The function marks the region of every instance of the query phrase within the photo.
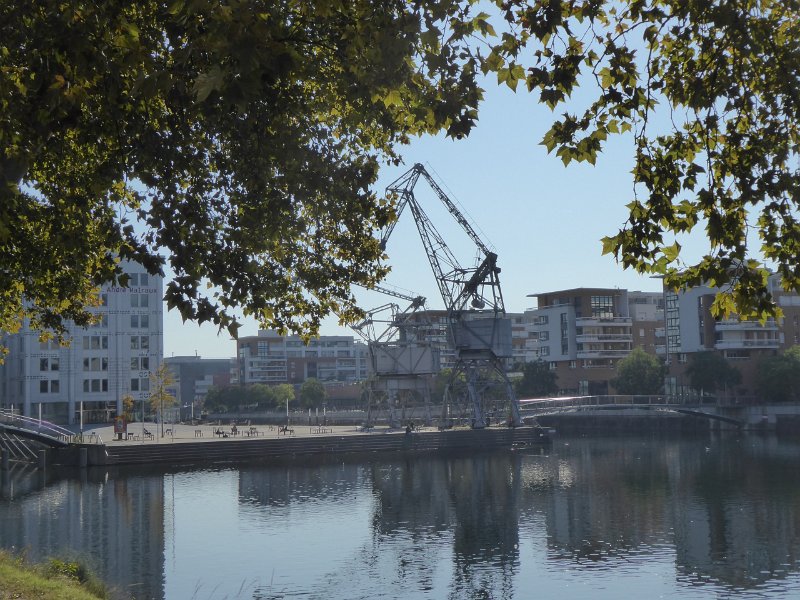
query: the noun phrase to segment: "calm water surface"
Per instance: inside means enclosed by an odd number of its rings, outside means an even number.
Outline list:
[[[713,438],[558,438],[547,452],[336,460],[153,473],[136,470],[90,471],[74,478],[23,471],[4,477],[0,489],[0,546],[25,551],[32,558],[54,555],[83,558],[116,587],[117,596],[171,600],[233,598],[250,599],[511,598],[800,598],[800,442],[749,436]]]

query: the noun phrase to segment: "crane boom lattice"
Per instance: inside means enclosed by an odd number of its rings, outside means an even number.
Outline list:
[[[412,214],[447,312],[449,341],[456,353],[456,362],[445,395],[453,399],[461,397],[470,399],[473,408],[472,427],[481,428],[487,425],[487,406],[491,399],[496,400],[498,386],[507,400],[510,424],[521,425],[517,400],[505,370],[504,361],[511,356],[511,323],[505,316],[505,310],[499,278],[500,270],[497,264],[497,254],[490,250],[458,208],[421,164],[416,164],[387,188],[387,195],[396,198],[398,219],[407,207]],[[416,198],[414,190],[421,177],[425,179],[443,205],[476,247],[480,258],[474,266],[466,267],[460,263]],[[381,234],[381,246],[385,249],[396,221]],[[443,419],[447,419],[448,402],[444,402]]]

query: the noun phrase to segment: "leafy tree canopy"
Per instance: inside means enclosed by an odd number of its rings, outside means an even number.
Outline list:
[[[525,363],[522,368],[523,377],[516,382],[516,390],[519,395],[531,397],[544,397],[554,394],[558,391],[557,374],[549,368],[548,364],[541,360],[539,361]]]
[[[797,220],[800,41],[800,0],[496,0],[490,17],[475,0],[339,0],[267,2],[263,0],[147,0],[107,2],[34,0],[0,3],[0,329],[11,331],[27,316],[34,327],[58,330],[64,317],[86,325],[97,284],[120,277],[118,259],[134,259],[156,273],[168,263],[175,276],[166,287],[167,303],[187,318],[237,330],[231,308],[239,306],[264,326],[314,334],[322,316],[334,311],[347,320],[357,313],[349,284],[371,285],[385,274],[373,232],[393,218],[393,205],[370,192],[380,161],[398,162],[397,147],[416,135],[444,131],[455,138],[468,134],[478,115],[481,71],[516,90],[520,83],[554,111],[570,104],[578,87],[587,105],[557,117],[541,142],[565,162],[594,161],[610,135],[631,131],[634,142],[633,194],[628,222],[602,245],[627,268],[663,275],[672,288],[706,283],[722,288],[713,310],[763,316],[777,312],[763,266],[752,258],[754,248],[775,264],[787,288],[800,289],[800,225]],[[681,255],[681,239],[700,228],[709,240],[707,255],[686,261]]]
[[[327,393],[324,385],[317,378],[309,378],[304,381],[300,388],[300,401],[303,407],[318,407],[322,405],[326,399]]]
[[[296,395],[294,385],[288,384],[280,384],[273,387],[277,404],[278,406],[283,408],[295,401]]]
[[[611,382],[618,393],[634,395],[651,395],[660,393],[663,388],[665,371],[665,367],[661,360],[639,348],[635,348],[631,353],[617,364],[617,377]]]
[[[149,377],[150,389],[149,400],[151,409],[154,413],[161,409],[169,408],[177,402],[176,397],[170,393],[170,388],[175,385],[176,381],[175,376],[166,363],[161,363],[155,371],[151,372]]]
[[[687,371],[693,389],[700,391],[713,392],[719,389],[741,384],[741,372],[719,353],[710,351],[692,353]]]
[[[781,402],[796,401],[800,396],[800,346],[795,345],[781,355],[762,358],[758,363],[756,379],[756,385],[762,400],[768,402]]]
[[[230,309],[237,306],[264,325],[306,334],[316,332],[321,318],[334,310],[347,319],[356,311],[349,284],[371,285],[386,272],[377,265],[382,253],[372,233],[392,218],[393,209],[371,192],[380,160],[398,162],[394,148],[414,135],[445,130],[451,136],[463,135],[471,128],[481,93],[475,82],[475,60],[460,51],[465,36],[480,25],[469,16],[469,3],[343,0],[268,2],[264,0],[123,0],[111,2],[32,0],[21,3],[4,0],[0,10],[0,330],[14,331],[25,316],[35,328],[59,330],[64,318],[87,325],[97,285],[120,278],[119,258],[138,260],[152,273],[163,270],[165,259],[176,276],[166,285],[166,301],[187,319],[211,321],[236,333],[237,323]],[[448,41],[439,36],[445,26],[453,34]]]
[[[508,27],[481,65],[515,90],[521,82],[553,110],[569,103],[579,86],[589,100],[575,113],[565,112],[557,118],[541,142],[567,164],[574,161],[594,162],[610,135],[631,131],[634,141],[633,197],[629,202],[630,217],[618,233],[603,239],[603,252],[613,254],[626,268],[663,275],[666,284],[674,288],[708,284],[722,288],[713,307],[715,316],[731,312],[763,318],[779,312],[767,286],[767,270],[752,255],[759,250],[776,265],[786,289],[800,290],[800,224],[798,214],[800,119],[800,2],[793,0],[511,0],[500,2]],[[682,261],[680,241],[684,235],[702,227],[708,240],[708,253],[697,260]]]

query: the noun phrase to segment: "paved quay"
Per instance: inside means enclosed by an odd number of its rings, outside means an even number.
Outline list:
[[[537,446],[548,443],[547,432],[535,427],[495,427],[478,430],[460,428],[444,431],[431,427],[417,429],[409,436],[404,429],[376,427],[366,431],[354,425],[319,426],[304,424],[292,424],[293,433],[283,433],[281,426],[237,424],[235,433],[232,425],[217,425],[165,424],[163,428],[152,423],[134,423],[129,425],[125,441],[117,440],[111,425],[84,426],[82,446],[70,446],[53,458],[55,464],[85,466],[194,463],[199,464],[227,463],[301,456],[384,452],[430,452],[442,450],[479,450],[510,449]]]
[[[361,426],[349,425],[322,425],[290,424],[288,434],[281,431],[282,426],[261,424],[255,425],[237,424],[235,434],[230,424],[225,425],[207,424],[198,425],[184,424],[165,424],[163,437],[161,426],[150,422],[146,423],[135,422],[128,424],[126,440],[118,440],[112,424],[84,425],[83,433],[84,443],[101,443],[111,446],[117,446],[186,443],[211,443],[222,440],[227,441],[264,439],[313,438],[332,436],[376,435],[383,434],[404,433],[405,429],[391,429],[385,426],[377,426],[365,432]],[[434,427],[421,427],[416,431],[437,431]],[[70,428],[78,432],[78,426]]]

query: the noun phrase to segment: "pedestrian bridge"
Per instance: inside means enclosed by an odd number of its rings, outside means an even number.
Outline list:
[[[719,414],[715,406],[698,404],[676,403],[663,396],[604,395],[606,396],[582,396],[547,398],[519,399],[521,418],[533,418],[540,416],[589,411],[617,411],[634,409],[676,414],[683,414],[689,416],[724,422],[741,427],[745,425],[744,421],[732,417]]]
[[[3,409],[0,412],[0,448],[9,453],[12,458],[19,460],[35,460],[37,456],[37,451],[43,448],[58,448],[65,447],[79,439],[72,431],[47,421],[23,416],[15,412]]]

